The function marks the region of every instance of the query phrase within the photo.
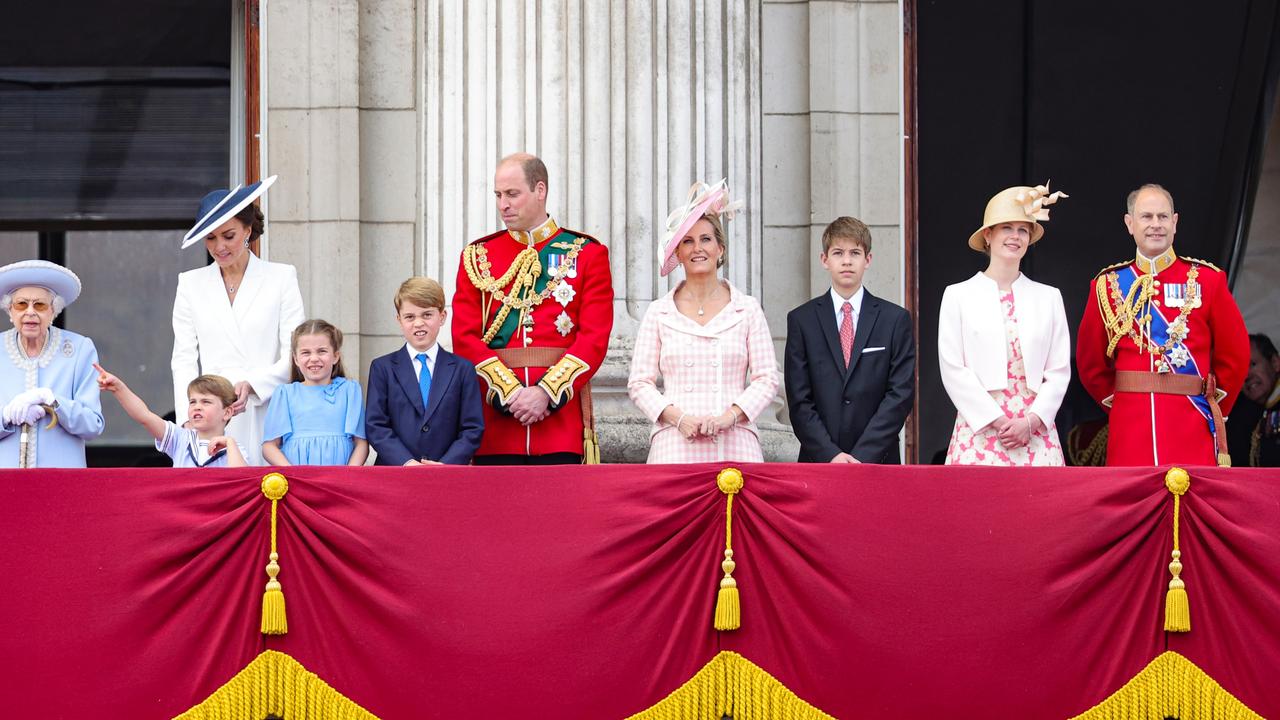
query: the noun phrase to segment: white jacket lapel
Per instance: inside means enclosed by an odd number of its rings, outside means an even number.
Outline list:
[[[212,299],[208,307],[202,309],[199,305],[200,297],[194,298],[197,302],[195,309],[196,314],[207,312],[212,326],[217,329],[229,347],[238,355],[243,356],[244,352],[240,344],[237,317],[227,293],[220,271],[216,263],[210,263],[202,275],[204,280],[203,297]],[[207,352],[202,352],[202,358],[212,356]]]
[[[236,300],[232,306],[238,327],[249,312],[264,284],[266,279],[266,273],[262,262],[250,250],[248,263],[238,290]]]

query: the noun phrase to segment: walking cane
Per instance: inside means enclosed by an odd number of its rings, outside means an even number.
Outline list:
[[[23,423],[20,430],[19,453],[19,468],[23,469],[28,468],[33,466],[34,458],[29,458],[29,449],[31,434],[34,428],[31,423]],[[49,418],[49,422],[45,426],[46,430],[51,429],[57,425],[58,419],[56,410],[53,406],[41,404]]]

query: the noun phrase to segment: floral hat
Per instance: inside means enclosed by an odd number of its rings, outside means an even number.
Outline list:
[[[667,218],[665,235],[658,247],[658,260],[660,268],[660,275],[665,277],[679,264],[674,251],[695,223],[707,214],[721,215],[725,220],[731,220],[736,212],[742,207],[742,202],[730,202],[727,179],[722,179],[714,185],[708,185],[700,181],[693,184],[690,189],[687,203],[673,211]]]
[[[982,226],[969,237],[969,246],[977,252],[986,252],[985,247],[984,231],[988,228],[1006,222],[1027,222],[1032,224],[1030,243],[1035,243],[1042,237],[1044,230],[1040,222],[1049,220],[1048,206],[1053,205],[1060,198],[1065,198],[1070,196],[1060,191],[1050,193],[1048,180],[1044,185],[1039,185],[1034,187],[1022,186],[1011,187],[1001,191],[990,199],[985,209]]]

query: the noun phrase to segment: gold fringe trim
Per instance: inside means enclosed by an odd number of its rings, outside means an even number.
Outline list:
[[[627,720],[718,720],[729,715],[735,720],[771,720],[779,718],[790,720],[833,720],[831,716],[802,700],[768,673],[737,653],[722,651],[689,680],[657,704],[632,716]]]
[[[340,693],[288,655],[269,650],[262,653],[224,685],[202,702],[179,716],[174,720],[242,720],[248,718],[264,718],[269,715],[296,720],[378,720],[375,716]]]
[[[1168,651],[1158,656],[1119,690],[1102,702],[1071,720],[1163,720],[1169,717],[1202,720],[1261,720],[1261,716],[1251,710],[1190,661],[1176,652]]]

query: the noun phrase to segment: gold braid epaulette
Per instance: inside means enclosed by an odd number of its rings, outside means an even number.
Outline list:
[[[1184,260],[1207,267],[1219,272],[1222,272],[1221,268],[1210,262],[1201,259],[1185,256],[1179,256]]]
[[[1125,261],[1111,265],[1099,272],[1095,278],[1095,294],[1108,338],[1106,357],[1112,358],[1121,339],[1132,332],[1136,320],[1153,293],[1150,275],[1145,275],[1133,284],[1126,295],[1121,295],[1116,274],[1113,270],[1129,265],[1131,261]]]
[[[1095,278],[1099,278],[1106,273],[1121,268],[1130,264],[1134,261],[1130,260],[1125,260],[1105,267],[1096,273]]]

